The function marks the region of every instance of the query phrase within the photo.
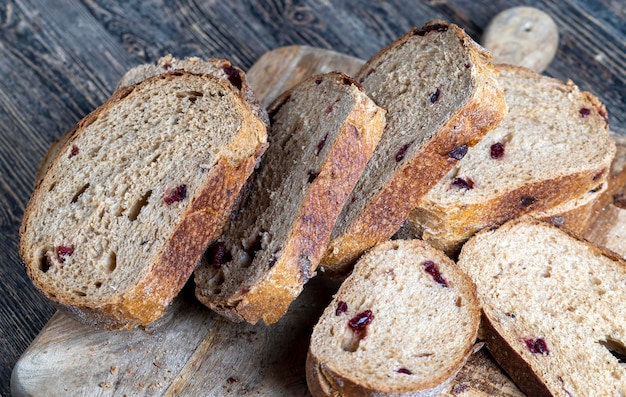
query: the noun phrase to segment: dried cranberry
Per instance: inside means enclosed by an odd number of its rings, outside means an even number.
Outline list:
[[[56,247],[56,253],[59,263],[64,263],[67,257],[71,256],[74,252],[74,248],[70,246],[63,245]]]
[[[464,178],[457,177],[456,179],[455,177],[451,183],[451,185],[454,187],[461,189],[469,190],[473,189],[474,183],[470,178],[462,179]]]
[[[456,385],[455,385],[453,389],[453,393],[456,394],[460,394],[465,392],[470,389],[470,385],[469,385],[465,383],[460,383]]]
[[[438,88],[437,87],[435,91],[430,93],[429,98],[430,103],[432,104],[436,103],[439,99],[440,93],[440,89]]]
[[[353,84],[353,80],[347,77],[343,77],[342,81],[344,85],[351,85]]]
[[[322,83],[323,79],[320,77],[319,77],[315,79],[315,84],[319,85],[320,84]]]
[[[444,287],[448,287],[448,283],[446,279],[442,276],[441,272],[440,272],[436,263],[430,260],[424,263],[424,271],[430,275],[433,279],[433,280],[439,284]]]
[[[335,314],[338,316],[342,314],[347,312],[348,308],[348,306],[346,302],[344,301],[338,301],[337,304],[336,311],[335,309]]]
[[[500,159],[504,156],[505,152],[505,147],[502,143],[498,142],[491,145],[490,150],[490,157],[493,159]]]
[[[467,69],[471,68],[472,64],[470,62],[466,62],[465,64],[464,62],[464,67]]]
[[[520,199],[520,205],[523,209],[524,208],[528,207],[533,204],[538,200],[536,198],[529,196],[522,196]]]
[[[448,153],[450,157],[459,160],[463,158],[467,153],[469,147],[465,144],[462,145],[457,147],[453,149]]]
[[[410,375],[412,375],[412,371],[409,370],[409,369],[402,367],[400,368],[399,368],[395,371],[398,373]]]
[[[308,173],[308,183],[312,183],[319,175],[319,172],[311,171],[311,169]]]
[[[241,90],[242,86],[242,79],[240,73],[238,69],[231,66],[224,66],[223,70],[227,77],[230,83],[239,90]]]
[[[406,153],[408,149],[413,143],[413,141],[410,142],[402,146],[398,151],[395,156],[395,161],[398,162],[402,161],[405,157]]]
[[[165,63],[163,66],[163,69],[166,70],[170,69],[172,66],[172,64],[168,62],[169,63]]]
[[[68,158],[71,158],[79,154],[79,150],[78,146],[74,145],[72,147],[69,155]]]
[[[363,333],[374,318],[373,314],[371,310],[366,310],[351,318],[348,322],[348,326],[354,331],[358,333]]]
[[[183,200],[187,197],[187,186],[184,184],[178,186],[174,189],[166,191],[163,199],[166,204],[170,205],[176,202],[179,202]]]
[[[319,155],[319,154],[324,147],[326,143],[328,136],[328,134],[326,134],[318,143],[316,147],[316,151],[315,154],[316,156]]]
[[[209,248],[207,253],[210,264],[218,269],[222,265],[232,260],[232,256],[231,252],[227,248],[225,243],[220,241],[215,243]]]
[[[590,115],[591,111],[589,108],[581,108],[579,112],[581,117],[584,118],[588,117]]]
[[[549,355],[549,350],[545,341],[543,338],[531,339],[533,338],[524,339],[527,348],[531,353],[536,354]]]

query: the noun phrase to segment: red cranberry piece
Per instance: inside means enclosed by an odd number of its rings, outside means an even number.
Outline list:
[[[458,178],[454,178],[451,184],[454,187],[461,189],[469,190],[473,189],[474,183],[470,178],[462,179],[464,178],[456,177]]]
[[[395,371],[398,373],[409,375],[412,375],[412,371],[409,370],[409,369],[402,367],[400,368],[399,368]]]
[[[352,318],[348,321],[348,325],[351,329],[362,337],[367,327],[372,321],[374,318],[373,314],[371,310],[365,310]]]
[[[56,247],[56,253],[59,263],[63,264],[65,261],[67,257],[71,256],[74,252],[74,248],[70,246],[63,245]]]
[[[589,108],[581,108],[579,112],[581,117],[584,118],[588,117],[590,115],[591,111]]]
[[[470,62],[466,62],[465,64],[464,62],[464,67],[467,69],[471,68],[472,64]]]
[[[318,143],[316,147],[316,151],[315,154],[316,156],[319,155],[319,154],[324,147],[326,143],[328,136],[328,134],[326,134]]]
[[[79,150],[78,146],[74,145],[72,147],[69,155],[68,158],[71,158],[79,154]]]
[[[424,263],[424,271],[427,273],[432,277],[434,281],[444,287],[448,287],[448,283],[446,279],[442,276],[441,272],[440,272],[436,263],[430,260]]]
[[[166,70],[170,69],[171,67],[172,69],[172,64],[168,62],[169,63],[165,63],[163,66],[163,69]]]
[[[531,339],[533,338],[524,339],[527,348],[531,353],[536,354],[549,355],[549,350],[545,341],[543,338]]]
[[[395,156],[395,161],[398,162],[402,161],[405,157],[406,153],[408,149],[413,143],[413,141],[410,142],[402,146],[398,151]]]
[[[347,312],[348,308],[348,306],[346,302],[344,301],[338,301],[337,304],[336,311],[335,309],[335,314],[338,316],[342,314]]]
[[[524,208],[528,207],[533,204],[538,200],[536,198],[529,196],[524,196],[520,198],[520,205],[523,209]]]
[[[178,186],[174,189],[169,190],[165,192],[165,195],[163,199],[166,204],[170,205],[176,202],[179,202],[183,200],[187,197],[187,186],[183,184]]]
[[[224,264],[232,260],[232,256],[231,252],[227,248],[225,243],[220,241],[213,244],[208,250],[207,255],[208,253],[209,262],[211,265],[217,268],[221,267]]]
[[[322,83],[323,79],[320,77],[319,77],[315,79],[315,84],[318,85]]]
[[[433,104],[437,102],[439,100],[440,94],[441,93],[439,88],[436,88],[436,89],[434,92],[430,93],[429,98],[430,103]]]
[[[239,90],[241,90],[242,86],[242,79],[240,73],[238,69],[231,66],[224,66],[223,70],[227,77],[230,83]]]
[[[465,383],[461,383],[454,386],[453,391],[454,394],[460,394],[470,389],[470,385]]]
[[[504,156],[505,152],[505,147],[502,143],[498,142],[490,146],[490,157],[493,159],[500,159]]]
[[[463,158],[467,153],[469,147],[465,144],[462,145],[457,147],[453,149],[448,153],[450,157],[459,160]]]

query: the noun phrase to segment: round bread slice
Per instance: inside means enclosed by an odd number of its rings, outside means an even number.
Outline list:
[[[511,377],[521,390],[530,396],[626,396],[626,372],[623,365],[623,359],[626,352],[626,291],[624,287],[626,279],[626,261],[614,254],[568,234],[561,229],[528,217],[506,223],[496,230],[484,230],[468,241],[462,248],[458,264],[474,281],[483,312],[486,343],[492,355]]]
[[[208,250],[195,274],[196,295],[202,303],[233,320],[255,323],[261,318],[267,324],[278,321],[301,291],[305,283],[314,275],[340,211],[378,142],[384,126],[384,112],[363,91],[359,84],[345,74],[332,73],[311,77],[288,91],[269,108],[272,124],[269,136],[270,146],[250,188],[250,193],[221,239]]]
[[[454,165],[470,146],[474,145],[503,119],[507,108],[502,91],[497,88],[495,68],[488,61],[490,55],[457,26],[440,21],[432,21],[420,29],[415,29],[382,50],[364,65],[356,77],[376,103],[387,110],[386,128],[373,156],[340,216],[321,266],[330,273],[346,273],[361,253],[379,242],[387,240],[398,230],[419,201]]]
[[[409,217],[409,222],[418,224],[423,229],[422,238],[450,254],[458,253],[462,243],[482,228],[499,225],[523,214],[534,214],[538,217],[551,216],[558,212],[566,212],[590,201],[606,188],[612,160],[615,154],[615,144],[609,135],[606,109],[591,93],[581,91],[571,82],[564,82],[541,75],[524,68],[507,65],[496,65],[500,73],[498,81],[504,92],[510,110],[506,118],[465,155],[437,185],[422,198]]]
[[[87,116],[60,142],[30,200],[20,230],[20,251],[29,276],[41,291],[84,323],[104,328],[128,328],[149,323],[160,317],[187,280],[207,246],[218,237],[238,200],[239,192],[267,146],[267,130],[264,121],[255,115],[246,99],[227,82],[212,76],[176,71],[152,77],[138,84],[121,88],[103,105]]]
[[[362,256],[356,264],[352,273],[343,283],[313,330],[306,366],[307,382],[313,396],[436,396],[462,367],[471,353],[477,335],[480,318],[480,310],[472,282],[446,255],[420,240],[395,240],[379,244]]]

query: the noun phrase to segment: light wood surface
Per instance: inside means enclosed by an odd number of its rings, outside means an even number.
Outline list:
[[[13,396],[63,396],[68,395],[101,396],[115,395],[142,396],[220,396],[224,395],[307,396],[304,368],[308,340],[313,326],[338,286],[337,282],[314,277],[283,319],[271,326],[229,323],[196,302],[190,288],[185,289],[164,318],[144,330],[110,332],[95,330],[77,323],[60,312],[56,313],[20,359],[13,370],[12,387]],[[265,103],[310,74],[334,70],[354,73],[363,61],[334,52],[309,47],[291,46],[272,51],[262,56],[249,71],[250,83]],[[626,197],[620,202],[621,192],[626,193],[626,138],[615,136],[619,148],[609,190],[601,197],[585,237],[626,255],[626,211],[614,203],[626,208]],[[479,344],[477,350],[443,395],[450,396],[518,396],[522,394]]]

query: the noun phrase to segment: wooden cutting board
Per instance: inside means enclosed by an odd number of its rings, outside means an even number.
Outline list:
[[[163,318],[146,328],[129,331],[100,331],[85,326],[57,311],[17,363],[12,373],[11,388],[14,396],[236,396],[246,395],[277,396],[309,396],[305,379],[304,366],[309,337],[313,326],[338,287],[336,282],[314,277],[281,321],[269,326],[231,323],[214,314],[196,302],[189,286],[182,292]],[[336,70],[354,74],[362,64],[361,60],[337,53],[309,47],[293,46],[276,49],[262,56],[248,73],[250,83],[265,106],[283,91],[311,74]],[[619,148],[610,189],[598,203],[586,237],[609,247],[622,255],[626,254],[626,209],[626,198],[619,195],[626,192],[626,173],[623,166],[626,161],[626,140],[615,136]],[[523,396],[478,343],[475,353],[443,394],[447,396]]]

